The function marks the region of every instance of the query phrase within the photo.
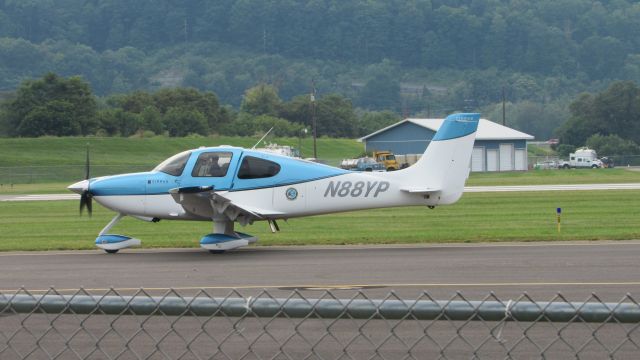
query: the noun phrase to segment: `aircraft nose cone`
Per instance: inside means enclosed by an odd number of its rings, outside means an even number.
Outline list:
[[[87,190],[89,185],[89,181],[87,180],[83,180],[81,181],[73,184],[67,187],[67,189],[75,193],[80,194]]]

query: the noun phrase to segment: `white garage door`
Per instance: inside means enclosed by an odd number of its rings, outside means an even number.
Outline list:
[[[525,150],[523,149],[516,149],[515,152],[515,170],[527,170],[527,155]]]
[[[513,144],[500,144],[499,149],[500,154],[499,158],[500,164],[500,171],[510,171],[514,169],[513,152]]]
[[[471,161],[471,170],[475,172],[480,172],[484,171],[484,148],[482,147],[474,147],[473,149]]]
[[[489,149],[491,150],[487,150],[487,171],[497,171],[498,169],[498,151],[495,149]]]

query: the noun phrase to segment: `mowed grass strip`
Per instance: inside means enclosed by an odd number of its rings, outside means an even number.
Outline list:
[[[260,238],[258,245],[383,244],[513,241],[608,240],[640,239],[640,191],[622,190],[605,191],[576,191],[521,193],[468,193],[455,205],[438,207],[432,210],[421,207],[410,207],[362,211],[295,219],[280,223],[281,233],[271,234],[266,223],[259,222],[245,228],[237,226],[241,231],[256,235]],[[0,251],[19,250],[45,250],[94,249],[94,238],[113,216],[113,213],[97,205],[92,218],[78,216],[78,203],[70,201],[0,203]],[[155,224],[127,218],[110,231],[142,239],[143,247],[198,247],[200,238],[211,231],[211,222],[163,221]],[[556,207],[563,208],[561,233],[556,230]]]
[[[494,172],[472,173],[466,183],[467,186],[529,185],[582,184],[624,183],[635,183],[640,182],[640,171],[636,171],[625,168],[601,169],[592,169],[558,169],[519,171],[501,172]]]

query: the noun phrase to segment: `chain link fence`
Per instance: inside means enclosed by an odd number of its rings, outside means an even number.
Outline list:
[[[113,290],[96,296],[84,290],[63,294],[53,289],[41,295],[22,290],[11,293],[0,293],[0,359],[419,359],[576,358],[599,359],[610,358],[637,359],[640,353],[640,304],[629,295],[614,303],[603,302],[595,294],[581,302],[570,302],[560,294],[547,301],[537,301],[524,294],[514,299],[500,299],[492,293],[481,299],[468,299],[459,293],[446,300],[437,300],[425,292],[413,299],[400,298],[393,291],[380,298],[372,298],[364,292],[284,290],[255,291],[251,296],[231,289],[219,296],[203,290],[187,294],[172,290],[158,296],[142,289],[126,295]]]
[[[85,165],[53,165],[51,166],[22,166],[0,167],[0,183],[4,186],[15,184],[48,183],[53,182],[66,182],[71,183],[85,178]],[[156,165],[91,165],[91,177],[95,177],[118,174],[148,171],[154,168]]]

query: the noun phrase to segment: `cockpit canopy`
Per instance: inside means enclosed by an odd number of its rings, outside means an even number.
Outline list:
[[[153,171],[160,172],[179,178],[166,184],[171,187],[178,183],[182,186],[213,186],[217,189],[226,189],[241,190],[254,188],[292,184],[344,173],[344,170],[324,165],[278,155],[232,147],[214,147],[184,151],[169,158],[158,165]]]

